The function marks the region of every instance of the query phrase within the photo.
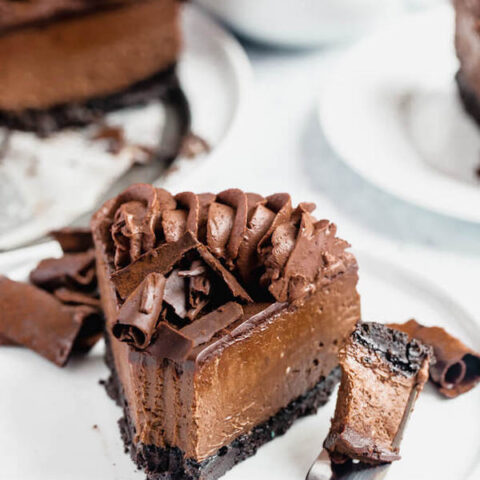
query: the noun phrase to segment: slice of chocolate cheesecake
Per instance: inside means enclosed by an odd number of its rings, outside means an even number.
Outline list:
[[[107,360],[112,372],[110,391],[124,409],[125,416],[120,423],[125,443],[137,465],[145,469],[149,479],[216,479],[238,462],[254,454],[259,446],[285,432],[296,418],[313,412],[327,400],[338,378],[338,348],[353,330],[360,317],[359,297],[356,290],[358,276],[356,259],[346,251],[348,244],[336,236],[336,226],[326,220],[318,221],[311,214],[315,205],[304,203],[293,209],[289,194],[278,194],[266,197],[233,189],[215,195],[186,192],[173,196],[166,191],[142,184],[133,186],[105,204],[93,217],[92,225],[102,303],[107,320],[106,336]]]
[[[175,67],[181,47],[180,18],[180,2],[176,0],[36,0],[26,1],[0,0],[0,126],[46,134],[65,127],[87,125],[107,112],[178,94],[179,87],[175,74]]]
[[[323,445],[329,453],[333,463],[342,463],[352,460],[358,460],[364,463],[374,464],[391,462],[400,459],[399,448],[404,427],[413,408],[414,404],[428,377],[429,364],[432,357],[431,349],[416,340],[409,340],[408,335],[377,323],[360,323],[340,350],[339,355],[342,377],[337,399],[337,404],[330,431]]]

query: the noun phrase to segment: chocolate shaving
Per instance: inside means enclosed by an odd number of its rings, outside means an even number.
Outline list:
[[[187,231],[177,242],[163,244],[159,247],[144,254],[135,261],[126,267],[112,274],[111,279],[115,286],[119,295],[123,299],[129,296],[134,289],[140,284],[144,277],[150,273],[160,273],[164,275],[171,271],[174,265],[181,260],[186,253],[194,248],[198,245],[198,241]]]
[[[164,358],[179,362],[184,361],[190,354],[193,348],[193,341],[178,330],[172,327],[166,322],[160,322],[157,328],[157,334],[156,338],[150,346],[144,351],[155,358]]]
[[[69,253],[60,258],[51,258],[42,260],[34,270],[30,274],[30,281],[34,284],[47,290],[51,290],[68,285],[75,287],[89,287],[96,282],[95,265],[95,257],[93,249],[86,252],[74,253]]]
[[[222,306],[181,329],[181,333],[187,337],[192,338],[194,347],[200,345],[209,341],[219,332],[243,316],[243,309],[238,303],[230,302]]]
[[[120,309],[115,323],[112,328],[112,332],[115,337],[121,341],[129,344],[139,349],[145,349],[149,345],[154,334],[159,317],[162,309],[162,305],[166,283],[165,277],[158,273],[150,273],[129,296]]]
[[[221,277],[229,289],[234,297],[242,300],[246,302],[253,302],[253,301],[247,292],[243,288],[236,279],[221,263],[218,259],[213,256],[207,248],[203,245],[198,245],[197,250],[200,255],[207,265],[209,265],[212,270],[221,276]]]
[[[0,303],[2,310],[0,317],[0,334],[14,342],[32,349],[49,360],[60,366],[65,365],[73,350],[87,350],[100,338],[102,330],[102,315],[95,309],[84,306],[65,306],[52,295],[32,285],[13,281],[5,277],[0,277]]]
[[[79,291],[68,289],[70,288],[62,287],[57,289],[53,291],[54,296],[59,299],[62,303],[66,304],[81,305],[87,305],[101,310],[101,303],[99,299],[89,294]]]
[[[51,231],[49,235],[59,243],[64,253],[84,252],[93,248],[93,240],[90,228],[82,228],[80,227],[76,228],[69,227],[58,230]]]
[[[419,340],[424,343],[432,346],[436,359],[436,363],[430,366],[430,377],[432,381],[437,387],[442,395],[449,398],[454,398],[474,388],[480,381],[480,354],[474,351],[468,347],[459,340],[448,333],[445,329],[438,327],[426,327],[418,323],[413,319],[403,324],[389,324],[390,327],[406,333],[411,337]]]

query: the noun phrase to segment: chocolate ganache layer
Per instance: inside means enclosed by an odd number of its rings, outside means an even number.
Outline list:
[[[107,318],[107,335],[113,359],[113,368],[121,386],[135,446],[154,446],[166,451],[179,448],[184,459],[202,463],[239,437],[266,421],[328,376],[337,365],[338,345],[351,333],[360,316],[356,260],[347,250],[348,244],[337,237],[335,225],[326,220],[318,221],[311,215],[314,205],[303,203],[293,208],[289,194],[278,194],[267,197],[231,189],[216,195],[185,192],[176,195],[139,183],[103,205],[94,216],[92,223],[102,304]]]
[[[70,0],[14,2],[2,0],[0,4],[0,107],[4,117],[26,111],[40,111],[72,103],[81,104],[89,100],[117,94],[142,81],[156,76],[175,65],[181,46],[181,38],[179,22],[180,2],[175,0],[107,1]]]

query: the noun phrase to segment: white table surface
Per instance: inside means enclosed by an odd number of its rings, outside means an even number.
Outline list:
[[[366,251],[413,270],[447,291],[480,321],[480,305],[478,292],[480,265],[480,224],[468,223],[428,212],[403,202],[381,191],[350,170],[332,151],[323,135],[317,118],[316,105],[325,75],[347,46],[311,51],[293,51],[277,50],[246,44],[247,51],[254,68],[255,77],[249,99],[240,121],[228,144],[199,173],[176,186],[178,191],[186,189],[219,191],[233,186],[266,194],[281,191],[291,192],[295,202],[306,200],[317,202],[317,216],[328,218],[337,223],[340,235],[352,243],[354,250]]]

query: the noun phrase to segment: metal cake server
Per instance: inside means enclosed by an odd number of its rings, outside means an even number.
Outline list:
[[[373,466],[359,463],[350,462],[336,466],[332,466],[328,453],[324,448],[311,467],[307,475],[306,480],[381,480],[385,478],[390,465],[386,464],[377,466]]]

